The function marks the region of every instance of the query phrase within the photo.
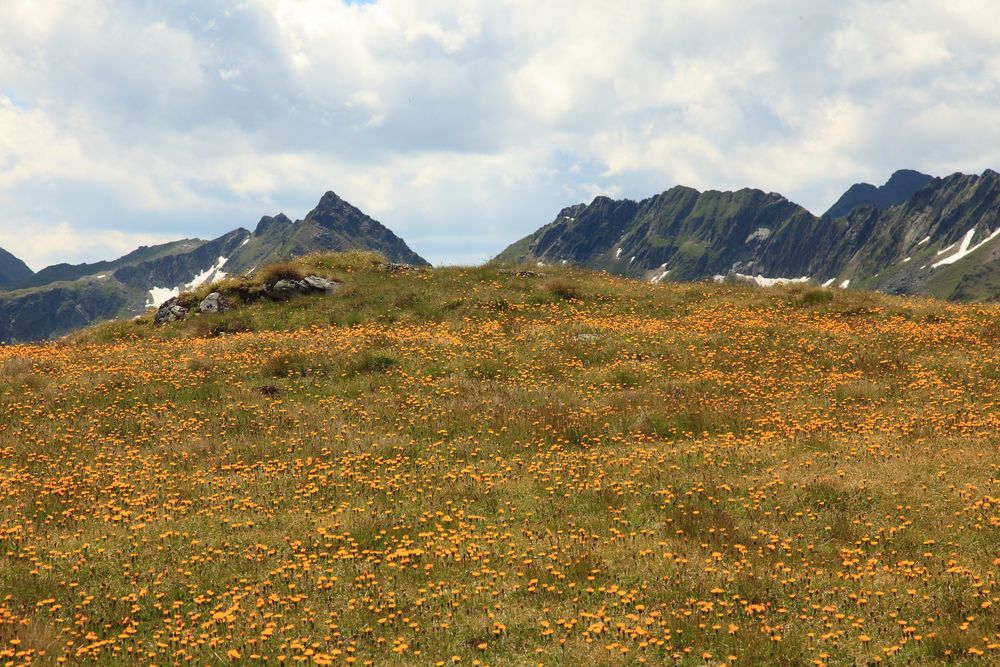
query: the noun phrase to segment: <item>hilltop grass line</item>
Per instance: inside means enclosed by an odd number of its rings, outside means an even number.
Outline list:
[[[181,298],[192,305],[217,288],[237,307],[160,326],[145,318],[102,324],[57,342],[0,348],[0,664],[285,664],[608,665],[988,664],[1000,662],[1000,489],[1000,306],[955,304],[801,285],[768,288],[706,283],[656,285],[561,267],[476,267],[396,271],[372,253],[313,255],[242,279],[228,279]],[[268,279],[308,274],[339,280],[339,292],[275,302],[259,297]]]

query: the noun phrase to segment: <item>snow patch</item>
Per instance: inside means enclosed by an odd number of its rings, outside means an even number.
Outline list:
[[[811,278],[807,276],[796,278],[790,278],[780,277],[770,278],[760,275],[753,276],[737,273],[731,274],[743,280],[751,282],[762,287],[769,287],[782,284],[788,284],[808,282]]]
[[[931,240],[931,236],[927,236],[927,237],[923,239],[917,243],[918,246],[926,243],[930,241]]]
[[[940,255],[941,255],[946,253],[953,249],[958,243],[956,242],[940,250],[935,254]],[[971,233],[974,230],[970,230]]]
[[[624,250],[620,247],[619,247],[616,252],[616,258],[620,258],[621,255],[623,251]]]
[[[988,237],[976,245],[971,247],[970,244],[975,232],[975,228],[968,231],[962,241],[959,250],[955,253],[933,264],[932,267],[936,268],[943,265],[951,264],[967,256],[995,238],[1000,234],[1000,228],[991,233]]]
[[[828,287],[834,283],[835,279],[836,278],[832,278],[820,284],[823,288]]]
[[[848,279],[840,283],[839,287],[845,289],[849,287],[851,281],[852,280]]]
[[[161,287],[154,287],[149,290],[149,298],[145,304],[145,308],[158,307],[168,300],[179,295],[183,291],[193,290],[206,283],[224,278],[227,274],[221,270],[229,258],[220,256],[214,265],[196,275],[190,282],[173,288]]]
[[[635,258],[635,256],[632,256],[629,261],[630,264],[634,262]]]
[[[650,279],[650,283],[656,283],[661,282],[670,272],[669,268],[664,270],[665,264],[661,266],[661,272]]]
[[[250,242],[250,237],[248,236],[240,245],[239,247],[242,247],[246,245]]]
[[[173,288],[153,287],[149,292],[149,298],[144,306],[147,308],[158,307],[168,300],[179,295],[180,291],[179,288]]]
[[[911,261],[912,257],[907,257],[902,260],[902,263],[906,263],[910,261]]]
[[[229,258],[220,256],[217,261],[216,264],[195,276],[192,281],[186,284],[186,289],[195,289],[205,283],[214,280],[224,277],[226,276],[221,270]]]

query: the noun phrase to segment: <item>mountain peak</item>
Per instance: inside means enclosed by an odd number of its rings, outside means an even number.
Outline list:
[[[332,190],[328,190],[321,198],[315,208],[326,208],[344,206],[352,206]]]
[[[911,169],[901,169],[894,172],[885,184],[877,187],[869,183],[857,183],[851,186],[825,214],[831,217],[844,217],[854,209],[864,205],[872,206],[879,210],[883,210],[906,201],[931,181],[933,177]]]
[[[929,178],[929,176],[918,171],[904,168],[905,169],[899,169],[892,173],[892,174],[886,184],[902,179],[911,178],[920,178],[924,179]]]
[[[289,228],[287,246],[292,248],[294,256],[318,249],[344,251],[356,249],[376,250],[386,256],[390,261],[421,265],[429,265],[426,261],[414,252],[393,232],[330,190],[323,195],[317,204],[303,219],[292,224]]]
[[[315,207],[305,216],[305,220],[312,220],[325,227],[347,225],[353,228],[365,220],[371,219],[359,209],[340,197],[332,191],[328,191],[321,198]]]
[[[285,213],[280,213],[274,216],[266,215],[262,217],[253,231],[253,236],[260,236],[267,233],[271,230],[289,226],[292,222]]]
[[[19,281],[28,279],[35,274],[23,261],[4,249],[0,248],[0,283],[6,283]]]
[[[282,228],[292,225],[292,221],[283,213],[279,213],[275,216],[263,216],[258,223],[254,231],[254,236],[259,236],[264,234],[273,229]]]

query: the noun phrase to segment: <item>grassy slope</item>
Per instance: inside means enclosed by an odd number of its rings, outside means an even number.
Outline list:
[[[316,259],[308,270],[344,280],[339,294],[257,305],[158,328],[147,321],[97,326],[64,343],[0,349],[0,657],[17,661],[96,658],[106,664],[302,660],[389,664],[739,664],[996,662],[998,639],[998,404],[1000,310],[800,287],[763,290],[731,285],[656,285],[546,267],[544,277],[518,276],[495,267],[387,274],[363,255]]]

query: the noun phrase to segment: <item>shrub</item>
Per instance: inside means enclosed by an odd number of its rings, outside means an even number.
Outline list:
[[[556,278],[548,282],[546,288],[548,292],[558,299],[564,300],[580,299],[582,294],[578,285],[571,281],[564,278]]]
[[[815,305],[824,303],[828,303],[834,300],[835,295],[834,290],[828,288],[816,287],[811,287],[803,290],[797,297],[797,303],[804,305]]]
[[[281,280],[302,280],[305,276],[299,264],[295,262],[283,262],[281,263],[273,264],[263,267],[259,272],[254,275],[256,282],[263,284],[272,284]]]

